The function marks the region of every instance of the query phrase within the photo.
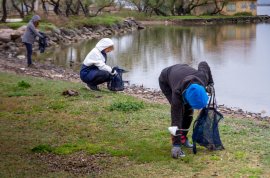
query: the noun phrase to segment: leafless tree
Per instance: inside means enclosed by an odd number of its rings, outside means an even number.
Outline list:
[[[2,7],[3,15],[1,19],[1,22],[6,22],[7,14],[6,1],[7,0],[2,0]]]
[[[23,5],[23,1],[19,1],[11,0],[12,6],[17,10],[20,15],[21,18],[25,18],[24,17],[25,13],[24,15]],[[20,7],[21,5],[21,9]]]
[[[60,9],[60,0],[50,0],[48,3],[52,5],[53,6],[54,6],[53,10],[56,15],[60,15],[62,13]]]
[[[211,11],[211,15],[212,15],[220,13],[228,2],[228,0],[222,0],[224,1],[218,0],[214,0],[215,8],[213,11],[212,13]]]
[[[96,12],[95,12],[89,15],[92,17],[94,17],[98,15],[104,8],[112,6],[114,4],[114,0],[101,0],[96,3],[97,7],[97,8]]]

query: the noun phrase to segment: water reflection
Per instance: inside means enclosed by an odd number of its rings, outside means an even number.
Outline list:
[[[247,25],[234,25],[190,26],[186,27],[176,26],[155,26],[123,36],[117,36],[112,38],[115,43],[115,51],[110,54],[108,62],[111,66],[118,65],[123,67],[130,72],[124,76],[132,83],[142,85],[152,88],[159,88],[157,80],[161,70],[168,66],[179,63],[187,63],[197,68],[197,64],[204,59],[210,64],[215,82],[219,104],[225,104],[231,106],[237,106],[247,110],[259,112],[263,110],[270,111],[270,80],[268,77],[270,73],[268,69],[270,62],[267,58],[270,49],[268,43],[270,40],[270,24],[249,24]],[[51,55],[54,63],[74,69],[78,71],[81,63],[86,55],[96,45],[97,39],[57,49]]]

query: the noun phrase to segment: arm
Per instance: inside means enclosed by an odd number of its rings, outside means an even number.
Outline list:
[[[214,85],[213,79],[212,76],[211,70],[208,64],[206,63],[208,62],[202,61],[204,62],[200,62],[198,66],[198,71],[200,71],[204,72],[208,80],[207,86],[208,85]]]
[[[112,73],[112,68],[104,63],[103,61],[99,60],[100,61],[96,61],[98,62],[94,64],[101,70],[108,71],[110,73]]]
[[[33,24],[34,23],[30,23],[29,25],[29,29],[35,34],[33,35],[40,36],[38,37],[43,38],[43,36],[38,32]]]

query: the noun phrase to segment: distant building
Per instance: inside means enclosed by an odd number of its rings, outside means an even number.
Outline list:
[[[221,13],[225,15],[233,15],[237,13],[246,12],[251,13],[253,15],[257,15],[257,0],[229,0],[228,4],[226,5]]]
[[[253,15],[257,15],[257,0],[228,0],[228,1],[220,13],[220,14],[227,15],[232,15],[245,12],[250,13]],[[192,12],[195,15],[210,14],[214,11],[215,7],[215,3],[213,2],[214,3],[209,3],[206,5],[195,8]],[[219,1],[219,6],[220,8],[223,1],[224,3],[224,0],[216,0]]]

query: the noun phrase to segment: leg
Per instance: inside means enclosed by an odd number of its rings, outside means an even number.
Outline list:
[[[27,63],[29,67],[32,63],[32,44],[26,43],[24,43],[26,47],[27,53]]]
[[[89,82],[90,85],[94,85],[95,86],[101,84],[105,82],[108,82],[110,79],[110,73],[108,71],[98,70],[94,78],[91,82]]]

